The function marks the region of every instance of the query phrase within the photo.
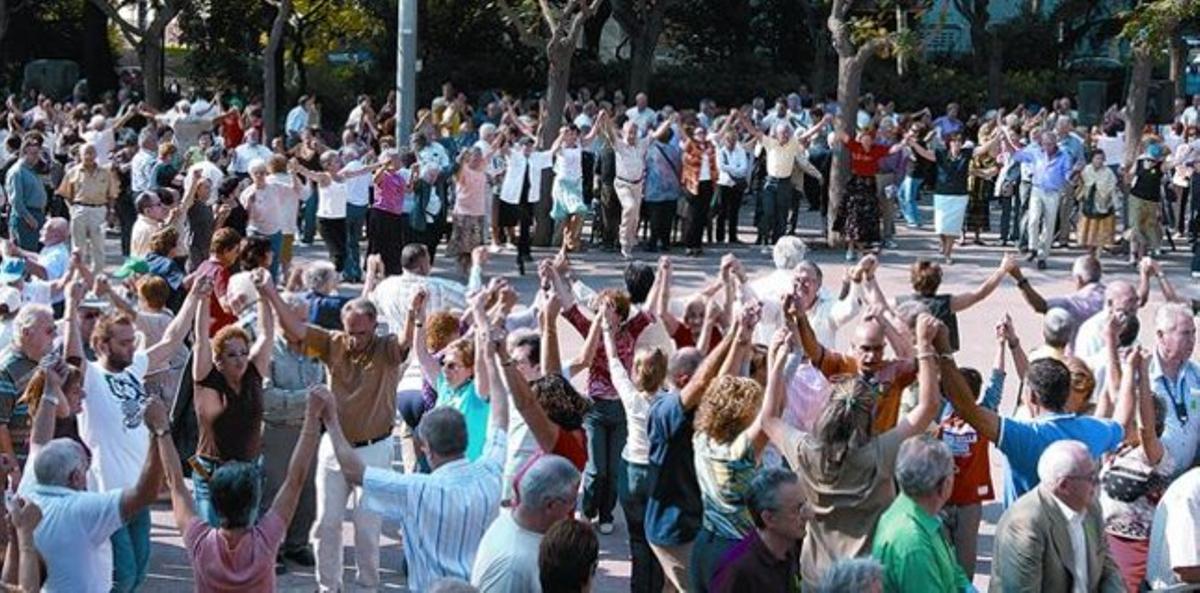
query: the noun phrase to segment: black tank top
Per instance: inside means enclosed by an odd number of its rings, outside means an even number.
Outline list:
[[[263,401],[262,378],[255,365],[251,361],[242,378],[241,393],[235,392],[215,366],[199,384],[216,391],[224,402],[224,410],[207,426],[204,420],[200,419],[199,441],[197,448],[198,454],[224,461],[254,461],[261,452]]]

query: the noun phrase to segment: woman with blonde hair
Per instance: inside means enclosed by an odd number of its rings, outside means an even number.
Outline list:
[[[647,541],[644,525],[645,511],[649,494],[649,447],[648,425],[650,408],[664,383],[667,373],[667,355],[659,348],[637,350],[635,354],[631,373],[627,372],[617,353],[615,332],[620,323],[612,300],[606,300],[601,313],[601,325],[611,378],[625,410],[627,436],[622,454],[624,469],[618,474],[618,499],[626,518],[632,565],[631,591],[651,593],[662,590],[665,577]]]

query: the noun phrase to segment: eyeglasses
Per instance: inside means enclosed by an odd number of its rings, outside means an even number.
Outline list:
[[[1086,474],[1080,475],[1068,475],[1063,479],[1070,480],[1081,480],[1096,486],[1100,481],[1099,476],[1097,471],[1093,471]]]
[[[455,361],[442,360],[441,363],[442,368],[446,370],[451,371],[462,368],[462,365]]]

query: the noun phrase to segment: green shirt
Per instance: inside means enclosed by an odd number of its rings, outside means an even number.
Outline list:
[[[934,592],[962,592],[970,585],[970,581],[958,563],[953,549],[943,534],[940,521],[920,507],[908,495],[900,494],[879,520],[873,540],[872,555],[884,566],[884,590],[888,593],[899,593],[907,591]]]

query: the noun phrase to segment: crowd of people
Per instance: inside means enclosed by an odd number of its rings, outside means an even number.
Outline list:
[[[568,123],[543,135],[539,104],[490,93],[474,104],[447,84],[403,143],[388,134],[397,116],[394,95],[378,108],[361,96],[335,142],[326,137],[314,96],[300,97],[277,137],[265,142],[261,105],[224,97],[182,99],[164,113],[136,104],[7,103],[3,147],[6,231],[0,268],[0,473],[15,496],[0,513],[7,550],[0,579],[28,591],[137,591],[152,562],[149,508],[165,489],[199,591],[270,591],[289,566],[313,567],[319,591],[378,590],[384,521],[398,524],[409,591],[589,591],[604,539],[623,516],[635,591],[973,591],[983,504],[1001,499],[990,569],[992,591],[1134,591],[1200,583],[1200,367],[1194,362],[1196,301],[1178,292],[1159,264],[1163,238],[1196,239],[1195,118],[1200,96],[1125,169],[1118,110],[1093,131],[1077,129],[1070,102],[962,117],[958,107],[898,115],[890,102],[866,97],[859,114],[844,114],[804,93],[720,111],[711,100],[686,113],[580,89],[568,103]],[[955,294],[941,289],[957,246],[989,238],[994,201],[1001,207],[999,239],[1045,270],[1051,250],[1074,239],[1084,250],[1071,265],[1072,293],[1046,296],[1025,277],[1019,255],[1007,254],[975,289]],[[669,254],[644,264],[638,253],[735,251],[745,202],[753,204],[756,239],[775,268],[759,274],[729,252],[700,289],[682,297]],[[919,205],[931,192],[938,252],[911,255],[911,292],[887,295],[877,278],[880,252],[897,249],[897,222],[923,227]],[[1006,313],[991,328],[959,327],[958,316],[1001,290],[1016,290],[1042,322],[1043,345],[1023,347]],[[828,284],[800,237],[806,208],[831,218],[846,243],[850,272]],[[589,286],[570,256],[592,244],[625,260],[622,286]],[[537,289],[521,294],[502,272],[486,279],[484,265],[504,252],[515,256],[512,272],[537,274]],[[992,369],[960,368],[955,358],[963,339],[995,343]],[[841,205],[829,213],[828,186],[833,151],[846,151],[851,168]],[[562,237],[557,254],[534,261],[530,236],[547,223]],[[329,261],[292,261],[297,241],[311,245],[320,236]],[[344,522],[353,523],[354,582],[344,581]],[[1016,408],[1000,405],[1010,359],[1020,389]],[[1154,339],[1141,343],[1138,311],[1153,301]],[[1138,285],[1103,274],[1128,254]],[[123,262],[108,266],[107,229],[119,232]],[[992,476],[991,444],[1008,460],[1002,476]],[[450,274],[433,274],[439,252],[454,261]],[[560,331],[584,346],[563,349]]]

